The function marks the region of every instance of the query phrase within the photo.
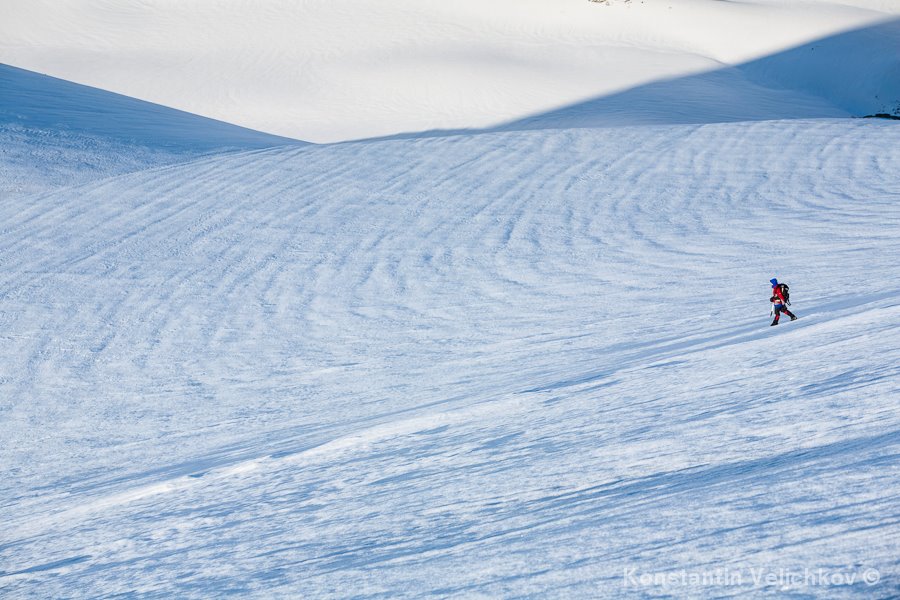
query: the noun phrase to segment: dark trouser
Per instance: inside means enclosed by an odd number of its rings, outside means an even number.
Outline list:
[[[787,309],[787,307],[781,304],[774,304],[774,323],[777,323],[779,321],[780,315],[782,312],[786,314],[793,319],[795,316],[792,312]]]

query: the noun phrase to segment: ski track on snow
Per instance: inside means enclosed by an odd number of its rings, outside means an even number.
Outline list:
[[[889,124],[865,121],[804,121],[512,133],[259,150],[158,168],[0,205],[0,407],[4,436],[0,461],[13,467],[0,484],[5,533],[0,540],[0,592],[14,596],[202,595],[239,594],[382,596],[647,596],[674,590],[622,588],[623,568],[645,572],[726,567],[877,567],[883,587],[828,588],[831,598],[897,590],[900,505],[897,496],[900,288],[895,284],[900,235],[900,133]],[[768,328],[767,279],[773,275],[790,282],[799,322]],[[700,596],[745,596],[752,587],[691,589]]]

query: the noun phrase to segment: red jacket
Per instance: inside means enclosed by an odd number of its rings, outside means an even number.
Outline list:
[[[785,305],[786,303],[779,285],[773,286],[773,294],[770,301],[776,304],[780,304]]]

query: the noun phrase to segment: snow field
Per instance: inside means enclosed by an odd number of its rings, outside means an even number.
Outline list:
[[[12,596],[147,594],[399,597],[724,595],[824,593],[743,586],[699,588],[626,587],[624,571],[763,567],[878,568],[882,582],[826,589],[829,598],[891,593],[897,584],[897,390],[899,290],[893,283],[898,251],[898,130],[889,122],[844,120],[544,131],[272,149],[232,154],[125,175],[0,206],[4,342],[1,349],[4,437],[0,463],[15,466],[2,483],[8,533],[0,546],[0,590]],[[799,322],[768,328],[767,278],[789,281]]]
[[[893,122],[844,118],[900,110],[900,3],[888,1],[696,0],[595,3],[551,0],[213,3],[10,0],[0,20],[0,418],[0,596],[5,598],[184,597],[665,597],[888,598],[900,594],[899,407],[900,134]],[[769,328],[768,278],[789,282],[799,321]],[[754,574],[808,569],[846,577],[843,583],[755,582]],[[742,576],[729,584],[641,583],[641,576],[719,573]],[[318,143],[381,136],[389,138],[316,147],[199,116]]]

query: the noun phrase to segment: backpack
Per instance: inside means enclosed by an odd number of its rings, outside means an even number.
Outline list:
[[[778,286],[784,298],[785,301],[789,306],[790,302],[789,286],[784,283],[779,283]]]

